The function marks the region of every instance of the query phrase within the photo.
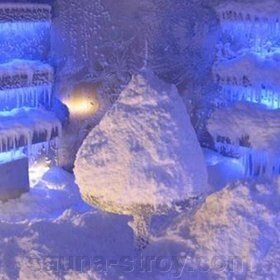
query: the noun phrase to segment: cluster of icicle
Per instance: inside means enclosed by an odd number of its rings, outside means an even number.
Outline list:
[[[223,141],[218,141],[214,144],[218,152],[225,155],[230,156],[239,160],[239,164],[243,167],[245,177],[252,177],[271,176],[280,174],[280,158],[269,154],[268,152],[256,150],[251,148],[238,145],[233,143],[228,139],[223,138]]]
[[[251,149],[245,148],[247,149],[242,149],[243,153],[240,159],[242,164],[244,168],[244,175],[247,177],[253,177],[268,176],[270,177],[274,175],[279,175],[280,173],[280,158],[278,158],[271,156],[266,152],[262,151],[258,151]]]
[[[280,93],[271,89],[263,88],[256,88],[249,86],[250,87],[241,86],[223,85],[221,91],[222,99],[218,101],[218,106],[224,105],[228,103],[230,104],[239,101],[243,101],[260,104],[265,106],[270,109],[280,109]]]
[[[41,103],[48,107],[51,105],[52,87],[50,84],[45,86],[39,86],[33,87],[19,88],[4,90],[0,91],[0,110],[10,110],[14,108],[20,108],[25,106],[28,107],[39,107]]]
[[[25,106],[32,107],[38,107],[41,103],[47,106],[50,106],[52,90],[53,70],[50,65],[35,61],[13,60],[11,62],[0,65],[0,110],[8,110]],[[38,80],[37,75],[42,76],[43,81]],[[45,83],[41,85],[37,85],[37,83]]]
[[[222,99],[217,101],[217,106],[233,103],[239,101],[244,101],[254,103],[261,104],[265,106],[270,109],[280,109],[280,92],[275,89],[275,88],[267,86],[263,84],[253,87],[251,82],[249,78],[244,75],[239,77],[233,76],[224,76],[214,70],[214,74],[215,82],[221,86],[221,93]]]
[[[279,2],[269,0],[267,1],[260,1],[257,3],[238,3],[235,1],[232,3],[224,3],[216,9],[220,20],[223,32],[238,40],[238,41],[245,42],[249,45],[256,51],[262,52],[266,49],[269,49],[270,45],[278,40],[280,33],[280,15],[279,11],[280,7]]]
[[[9,112],[4,112],[0,113],[0,153],[6,151],[8,146],[10,150],[11,149],[16,149],[20,143],[28,147],[28,150],[31,151],[32,142],[35,136],[40,134],[46,135],[45,141],[48,142],[52,139],[53,132],[59,136],[60,136],[62,131],[61,124],[57,118],[50,112],[43,110],[37,109],[23,108],[20,109],[15,109]]]

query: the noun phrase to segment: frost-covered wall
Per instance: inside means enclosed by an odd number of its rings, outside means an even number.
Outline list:
[[[23,59],[47,61],[50,48],[50,40],[49,42],[51,19],[50,7],[47,5],[42,5],[34,7],[32,3],[24,1],[0,1],[0,53],[1,51],[0,63],[7,62],[12,59]],[[24,7],[18,5],[11,7],[10,3],[19,3],[29,3]],[[39,1],[36,3],[44,3]]]
[[[89,129],[98,122],[104,111],[116,98],[129,81],[132,75],[142,68],[146,55],[148,59],[147,64],[161,78],[169,82],[175,83],[186,100],[186,104],[193,113],[193,122],[199,127],[199,117],[203,109],[205,97],[212,94],[215,90],[211,77],[211,67],[215,57],[215,49],[218,21],[213,9],[206,3],[202,1],[176,0],[96,0],[92,1],[84,0],[56,0],[54,4],[54,13],[52,33],[52,59],[56,68],[56,93],[62,101],[71,104],[69,100],[77,92],[86,97],[88,103],[100,103],[98,114],[92,119],[93,114],[78,122],[72,122],[72,128],[69,133],[79,135],[83,138]],[[72,150],[74,154],[80,143],[72,143]]]
[[[245,167],[248,176],[257,176],[279,174],[279,140],[277,135],[280,133],[279,118],[280,96],[279,85],[279,63],[280,29],[279,21],[280,15],[280,2],[275,0],[260,1],[256,0],[240,1],[233,1],[220,1],[215,7],[222,29],[217,47],[217,58],[213,70],[213,76],[219,86],[220,95],[217,99],[217,107],[230,107],[217,110],[211,117],[208,128],[211,134],[215,139],[217,149],[224,154],[241,158]],[[238,140],[232,134],[239,134]]]

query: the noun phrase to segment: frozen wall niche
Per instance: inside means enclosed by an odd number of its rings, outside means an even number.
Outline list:
[[[53,112],[47,110],[51,109],[54,70],[47,62],[50,46],[51,7],[47,5],[29,4],[1,4],[0,6],[0,129],[0,173],[5,184],[0,184],[0,200],[4,200],[18,196],[29,189],[29,165],[37,164],[42,158],[47,161],[49,149],[61,134],[61,124]],[[16,173],[22,175],[18,185],[15,183]]]

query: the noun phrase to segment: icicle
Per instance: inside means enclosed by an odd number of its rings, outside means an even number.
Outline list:
[[[32,87],[23,88],[20,88],[4,90],[0,90],[0,109],[3,110],[9,110],[26,106],[27,107],[39,107],[40,103],[41,103],[49,107],[51,105],[50,100],[51,102],[52,87],[48,85],[44,86]]]
[[[240,86],[224,85],[221,88],[222,98],[228,102],[232,103],[238,101],[244,101],[261,104],[264,105],[270,109],[279,109],[280,107],[280,92],[275,91],[274,89],[265,87],[266,88],[257,88]]]

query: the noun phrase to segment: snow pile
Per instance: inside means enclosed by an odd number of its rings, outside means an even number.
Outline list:
[[[279,244],[280,202],[280,179],[273,184],[267,183],[236,183],[210,196],[193,217],[184,213],[176,217],[167,215],[157,217],[152,225],[155,235],[149,247],[139,255],[135,255],[132,231],[127,225],[129,218],[125,216],[105,214],[87,206],[81,199],[73,175],[58,168],[48,170],[37,185],[18,199],[0,203],[0,246],[2,250],[0,269],[0,279],[102,279],[106,280],[117,279],[129,280],[138,279],[152,280],[191,279],[215,279],[277,279],[279,272],[280,248]]]
[[[141,205],[149,205],[157,210],[160,206],[169,206],[174,202],[202,195],[207,191],[207,174],[202,152],[182,101],[177,92],[176,87],[162,82],[151,73],[147,71],[133,77],[126,89],[122,92],[118,100],[107,113],[98,126],[94,128],[85,141],[78,153],[75,165],[75,175],[82,194],[86,199],[108,211],[120,213],[132,214],[134,208]]]
[[[236,103],[235,106],[218,109],[212,115],[208,123],[208,129],[210,133],[215,139],[219,136],[228,137],[234,144],[239,145],[240,141],[243,136],[249,136],[249,141],[253,149],[269,152],[271,155],[280,156],[280,148],[279,144],[280,130],[280,110],[270,111],[259,105],[247,103]]]
[[[61,135],[61,125],[59,121],[52,112],[50,112],[40,109],[24,108],[19,109],[15,109],[11,111],[7,112],[0,112],[0,151],[2,152],[8,149],[16,148],[19,145],[26,145],[30,147],[34,138],[44,135],[45,141],[50,141],[53,135],[57,136]]]
[[[279,231],[280,215],[280,185],[278,180],[274,184],[264,183],[235,183],[220,191],[209,196],[204,204],[194,216],[190,223],[190,233],[195,239],[197,243],[196,254],[202,258],[211,269],[219,267],[224,279],[234,279],[241,276],[247,279],[272,279],[280,273],[279,261],[280,251],[279,241],[280,235]]]

